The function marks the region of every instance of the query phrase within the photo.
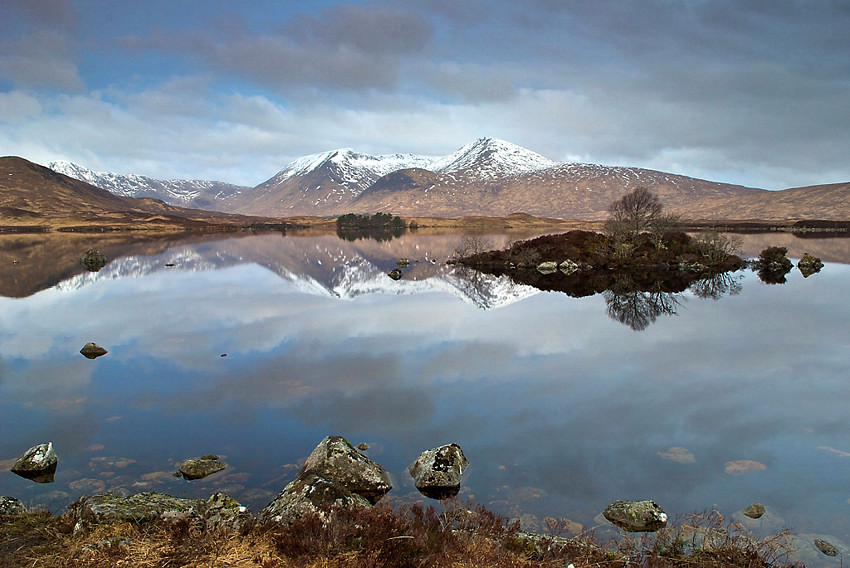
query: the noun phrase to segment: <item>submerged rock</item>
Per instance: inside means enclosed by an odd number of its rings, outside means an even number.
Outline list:
[[[618,500],[608,506],[603,512],[603,516],[609,521],[620,528],[629,532],[653,532],[665,527],[667,523],[667,514],[653,501],[648,500],[642,501],[632,501]]]
[[[38,483],[49,483],[54,481],[54,476],[58,462],[58,458],[51,442],[48,442],[34,446],[25,452],[15,463],[10,470],[20,476]]]
[[[207,455],[199,458],[186,460],[179,468],[179,473],[187,480],[201,479],[226,468],[227,464],[219,460],[218,456],[212,455]]]
[[[805,278],[807,278],[813,274],[820,272],[824,265],[820,259],[806,252],[797,264],[798,269]]]
[[[765,507],[757,502],[756,504],[752,504],[741,511],[743,515],[753,519],[758,519],[762,517],[765,513]]]
[[[108,261],[106,257],[96,249],[90,249],[83,254],[80,259],[80,264],[90,272],[97,272],[106,265]]]
[[[19,515],[26,512],[26,507],[21,501],[15,498],[6,496],[0,496],[0,516],[7,515]]]
[[[408,471],[414,481],[415,485],[420,492],[427,497],[435,499],[443,499],[456,496],[459,491],[463,472],[469,463],[458,444],[453,443],[425,451],[408,467]]]
[[[819,539],[815,539],[814,542],[815,545],[824,555],[832,557],[838,556],[839,552],[836,547],[827,541]]]
[[[108,353],[106,349],[100,346],[93,342],[89,342],[81,348],[80,353],[89,359],[94,359],[98,357],[102,356]]]

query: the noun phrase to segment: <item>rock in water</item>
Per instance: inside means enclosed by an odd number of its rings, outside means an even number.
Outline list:
[[[461,449],[457,444],[453,443],[423,452],[407,469],[413,479],[415,485],[420,492],[427,497],[435,499],[442,499],[454,497],[458,494],[464,469],[468,466],[468,462]]]
[[[743,515],[753,519],[758,519],[764,515],[765,509],[763,505],[756,503],[749,506],[741,511]]]
[[[0,496],[0,516],[5,515],[19,515],[26,512],[26,508],[22,502],[16,498],[4,496]]]
[[[814,542],[815,545],[824,555],[832,557],[838,556],[839,553],[835,546],[828,542],[820,539],[815,539]]]
[[[399,280],[402,278],[403,274],[402,270],[398,268],[396,268],[391,270],[388,274],[389,277],[394,280]]]
[[[603,512],[603,516],[609,521],[620,528],[629,532],[653,532],[665,527],[667,523],[667,514],[653,501],[632,501],[618,500],[608,506]]]
[[[102,356],[108,353],[106,349],[100,346],[93,342],[89,342],[81,348],[80,353],[89,359],[94,359],[98,357]]]
[[[806,252],[797,264],[798,269],[805,278],[807,278],[813,274],[820,272],[824,265],[820,259]]]
[[[179,467],[179,473],[187,480],[201,479],[226,468],[227,464],[219,460],[218,456],[208,455],[200,458],[187,460]]]
[[[80,259],[80,264],[90,272],[97,272],[107,264],[107,258],[99,251],[95,249],[90,249],[83,254]]]
[[[54,476],[58,463],[58,459],[55,451],[52,442],[48,442],[33,447],[28,450],[17,460],[11,469],[12,472],[20,476],[38,483],[49,483],[54,481]]]

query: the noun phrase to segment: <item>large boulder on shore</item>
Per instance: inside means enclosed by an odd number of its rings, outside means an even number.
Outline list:
[[[667,523],[667,514],[653,501],[632,501],[618,500],[608,506],[603,512],[603,516],[609,521],[623,530],[630,532],[653,532],[665,527]]]
[[[262,510],[259,516],[261,522],[272,521],[287,524],[311,514],[317,514],[324,519],[328,511],[335,507],[351,508],[372,506],[392,488],[388,472],[382,467],[357,451],[348,440],[340,436],[328,436],[311,453],[294,481],[288,484],[274,500]]]
[[[450,498],[457,495],[459,491],[463,472],[469,463],[459,445],[453,443],[425,451],[407,468],[419,492],[429,498],[440,499]]]
[[[108,524],[118,522],[131,522],[137,524],[182,519],[188,519],[196,523],[206,523],[215,527],[237,528],[250,518],[250,513],[236,501],[221,492],[211,496],[209,500],[181,498],[158,492],[146,492],[131,494],[120,491],[112,491],[84,497],[69,506],[67,513],[74,525],[74,531],[85,530],[95,525]]]
[[[58,463],[58,459],[55,451],[52,442],[48,442],[31,447],[15,462],[11,469],[12,472],[20,476],[38,483],[49,483],[54,481],[54,476]]]
[[[359,495],[373,504],[380,500],[392,487],[388,472],[381,466],[357,451],[351,443],[341,436],[328,436],[316,447],[308,457],[299,475],[314,473],[322,477],[335,481],[351,492]]]
[[[0,516],[10,515],[19,515],[26,512],[26,507],[21,501],[13,497],[4,496],[0,496]]]
[[[313,515],[317,515],[324,520],[328,512],[335,507],[350,509],[361,507],[371,507],[372,503],[360,495],[349,490],[343,485],[332,479],[327,478],[314,472],[308,472],[298,475],[295,480],[288,484],[275,499],[260,512],[259,517],[260,522],[277,522],[287,526],[297,520]]]

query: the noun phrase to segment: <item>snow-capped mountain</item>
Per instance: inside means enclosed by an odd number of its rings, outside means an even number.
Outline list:
[[[384,212],[410,217],[417,216],[461,217],[469,215],[504,216],[518,212],[547,217],[590,220],[606,219],[609,204],[636,187],[643,186],[658,194],[669,209],[684,212],[700,201],[752,195],[765,191],[636,168],[557,162],[532,151],[497,138],[481,138],[442,158],[402,154],[369,156],[346,149],[316,154],[295,160],[269,180],[234,200],[234,213],[284,216],[309,215],[321,216],[354,213],[370,214]]]
[[[440,159],[435,160],[428,166],[422,166],[436,173],[449,174],[461,173],[486,179],[490,179],[503,175],[518,175],[546,169],[557,165],[558,163],[548,159],[539,154],[508,142],[493,138],[481,138]]]
[[[118,195],[130,197],[150,197],[160,199],[171,205],[228,212],[230,200],[249,188],[218,181],[194,180],[159,180],[144,176],[132,174],[120,174],[108,172],[97,172],[67,161],[53,161],[46,166],[54,171],[85,182]]]
[[[693,211],[709,211],[713,219],[738,218],[739,212],[730,202],[742,199],[759,199],[774,192],[708,181],[646,169],[592,164],[556,162],[530,150],[496,138],[481,138],[445,156],[438,157],[409,154],[366,155],[347,148],[309,155],[294,160],[267,181],[251,189],[218,182],[172,180],[162,181],[141,176],[94,172],[66,162],[51,162],[50,168],[118,194],[136,197],[156,197],[172,205],[267,217],[329,216],[351,213],[371,214],[381,212],[410,217],[505,216],[519,212],[537,216],[581,220],[602,220],[607,218],[609,204],[641,185],[658,194],[667,210],[693,218]],[[718,207],[726,214],[717,214]]]

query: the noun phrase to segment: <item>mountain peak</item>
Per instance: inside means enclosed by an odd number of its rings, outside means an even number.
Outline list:
[[[452,173],[464,170],[469,170],[486,177],[508,174],[522,174],[553,167],[558,163],[548,159],[541,155],[522,147],[500,139],[489,137],[483,137],[432,163],[429,169],[439,173]]]

